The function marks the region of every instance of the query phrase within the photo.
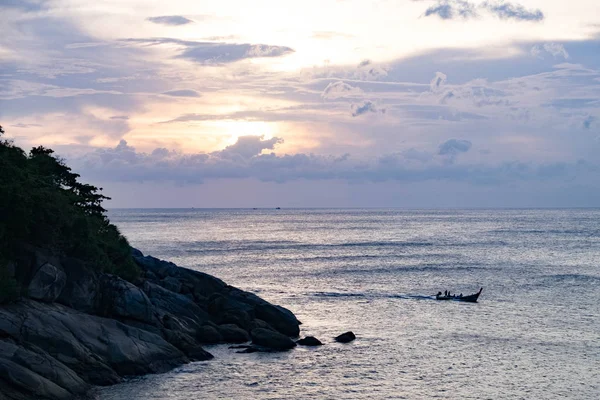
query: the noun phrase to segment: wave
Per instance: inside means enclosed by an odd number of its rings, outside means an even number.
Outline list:
[[[435,300],[435,295],[409,294],[401,294],[379,293],[360,293],[338,292],[310,292],[305,295],[313,297],[338,298],[345,298],[382,299],[400,299],[423,300]]]

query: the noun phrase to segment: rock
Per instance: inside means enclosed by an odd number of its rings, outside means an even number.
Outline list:
[[[98,274],[79,260],[71,258],[68,258],[61,261],[63,269],[67,276],[67,282],[61,294],[57,300],[60,303],[77,310],[87,313],[97,313],[100,299],[100,282]]]
[[[299,345],[308,346],[320,346],[324,344],[321,341],[316,338],[312,336],[309,336],[304,338],[297,341],[295,342]]]
[[[219,343],[223,341],[223,337],[217,328],[209,325],[203,325],[198,331],[197,336],[196,336],[199,342],[209,344],[214,344]]]
[[[101,305],[102,315],[109,317],[118,317],[129,318],[151,324],[156,323],[153,313],[153,304],[147,296],[141,289],[126,281],[114,275],[103,274],[100,278],[102,296]]]
[[[265,321],[279,332],[292,337],[297,337],[300,331],[299,327],[299,323],[295,316],[288,310],[282,307],[273,305],[268,303],[266,304],[258,305],[255,309],[256,317]]]
[[[114,384],[120,381],[122,376],[162,372],[189,361],[183,353],[158,335],[125,325],[114,320],[85,314],[58,304],[46,304],[25,300],[16,304],[0,307],[0,337],[8,337],[26,345],[42,348],[49,355],[76,373],[87,382],[100,385]]]
[[[249,330],[251,331],[253,329],[257,328],[261,328],[275,331],[276,330],[272,327],[266,322],[260,319],[257,318],[252,321],[251,322]]]
[[[246,331],[240,328],[234,324],[225,324],[218,327],[219,332],[223,338],[226,343],[242,343],[250,341],[250,337]]]
[[[345,333],[344,333],[336,337],[335,336],[335,341],[342,343],[348,343],[356,339],[356,337],[354,333],[350,331]]]
[[[28,296],[33,299],[45,302],[53,302],[58,298],[66,284],[67,276],[59,265],[54,265],[49,263],[45,263],[38,269],[30,283],[28,289]]]
[[[182,285],[180,281],[176,278],[169,276],[167,277],[161,281],[161,286],[162,286],[166,289],[176,293],[180,293],[182,288]]]
[[[30,394],[32,398],[37,398],[41,397],[45,399],[60,400],[68,400],[73,397],[71,393],[45,378],[26,368],[16,363],[4,358],[0,358],[0,378],[9,384],[17,387]]]
[[[208,352],[203,349],[192,337],[184,333],[169,330],[165,330],[165,339],[183,352],[193,361],[205,361],[214,358],[214,356]]]
[[[15,344],[10,342],[0,341],[0,357],[7,359],[24,367],[56,384],[66,390],[74,394],[84,394],[90,387],[73,371],[49,355],[41,349],[36,347],[24,348]]]
[[[137,258],[142,258],[144,257],[143,253],[139,250],[135,248],[132,247],[131,249],[131,253],[132,257]]]
[[[193,301],[183,295],[175,293],[155,284],[149,282],[145,282],[143,289],[146,294],[157,311],[160,315],[169,314],[178,317],[181,321],[185,318],[195,322],[199,326],[203,325],[206,321],[210,320],[208,313],[201,308]]]
[[[158,277],[152,272],[150,271],[146,271],[145,274],[145,278],[150,281],[154,282],[158,281]]]
[[[260,328],[255,328],[251,332],[252,343],[257,345],[266,347],[271,349],[280,350],[287,350],[292,348],[296,346],[296,343],[286,336],[280,333],[266,329]]]

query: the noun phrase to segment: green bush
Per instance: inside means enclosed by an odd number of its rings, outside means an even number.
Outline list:
[[[7,263],[2,262],[0,265],[0,304],[5,304],[17,300],[19,296],[20,288],[16,280],[12,277],[10,275],[7,268]]]
[[[0,253],[6,260],[17,254],[24,245],[31,245],[49,250],[59,255],[78,258],[99,271],[112,273],[132,281],[139,275],[139,271],[130,254],[130,247],[126,239],[106,217],[102,202],[110,198],[101,194],[102,189],[78,181],[79,175],[72,172],[62,159],[55,157],[52,150],[40,146],[32,149],[28,154],[12,143],[1,138],[4,132],[0,126]],[[8,280],[0,285],[6,285],[6,294],[13,285]],[[5,290],[4,286],[0,286],[0,290]]]

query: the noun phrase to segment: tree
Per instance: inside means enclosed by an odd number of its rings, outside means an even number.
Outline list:
[[[53,150],[40,146],[32,148],[28,154],[8,140],[3,140],[4,130],[0,126],[0,270],[5,261],[11,260],[28,244],[48,250],[59,256],[76,257],[97,270],[116,274],[126,279],[132,280],[136,278],[139,272],[130,254],[130,247],[126,239],[107,218],[102,203],[110,198],[101,193],[102,189],[79,181],[80,175],[73,172],[63,159],[56,157]],[[1,269],[0,279],[4,278]]]

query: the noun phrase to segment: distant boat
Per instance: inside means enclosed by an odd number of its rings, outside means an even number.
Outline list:
[[[280,207],[276,207],[276,210],[280,210],[282,208]]]
[[[471,295],[465,296],[459,296],[455,295],[453,296],[445,295],[447,296],[441,295],[441,292],[436,295],[436,300],[449,300],[467,302],[476,303],[483,289],[484,288],[480,288],[480,290],[476,293]]]

